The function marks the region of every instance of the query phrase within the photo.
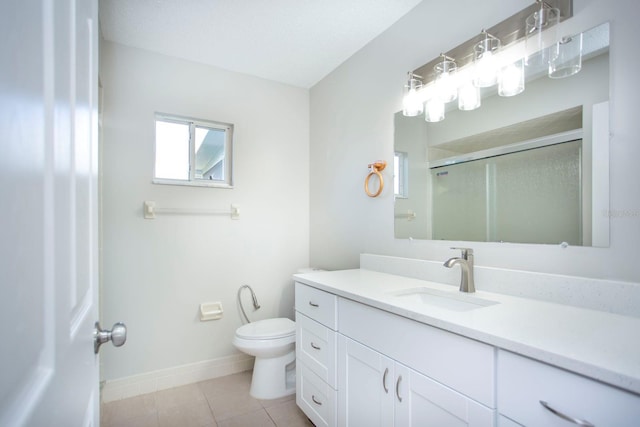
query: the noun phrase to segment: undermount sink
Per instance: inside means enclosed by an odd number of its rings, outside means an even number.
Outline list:
[[[425,304],[454,311],[468,311],[493,305],[500,304],[496,301],[489,300],[457,291],[446,291],[422,287],[417,287],[388,293],[394,297],[408,302]]]

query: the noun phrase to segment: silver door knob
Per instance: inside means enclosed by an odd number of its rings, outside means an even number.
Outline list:
[[[111,341],[115,347],[119,347],[123,345],[126,341],[126,336],[127,332],[125,323],[119,322],[114,324],[111,331],[107,330],[102,330],[100,326],[99,322],[96,322],[94,332],[94,352],[97,354],[101,345],[106,342]]]

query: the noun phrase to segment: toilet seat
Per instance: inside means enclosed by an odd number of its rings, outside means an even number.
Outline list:
[[[295,335],[295,322],[287,318],[274,318],[272,319],[267,319],[254,322],[239,327],[236,331],[236,335],[237,337],[249,340],[264,340],[281,338]]]

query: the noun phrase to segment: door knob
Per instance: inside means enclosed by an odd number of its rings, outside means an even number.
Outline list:
[[[96,322],[94,332],[94,352],[97,354],[101,345],[106,342],[111,341],[115,347],[119,347],[123,345],[126,341],[126,336],[127,332],[125,323],[119,322],[114,324],[111,331],[109,330],[102,330],[100,326],[99,322]]]

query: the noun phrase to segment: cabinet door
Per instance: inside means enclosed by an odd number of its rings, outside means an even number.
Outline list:
[[[494,426],[494,411],[443,385],[396,362],[394,369],[395,422],[395,426],[445,426],[449,427],[468,426]]]
[[[373,427],[377,426],[388,427],[393,425],[394,404],[393,373],[393,361],[379,353],[340,334],[338,340],[338,425],[342,427]]]

